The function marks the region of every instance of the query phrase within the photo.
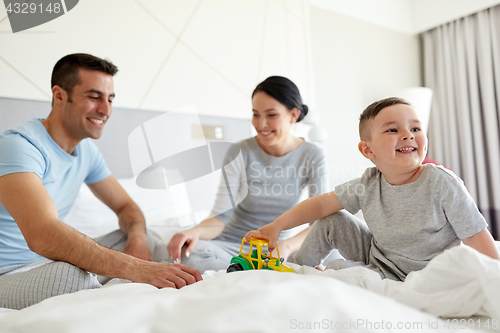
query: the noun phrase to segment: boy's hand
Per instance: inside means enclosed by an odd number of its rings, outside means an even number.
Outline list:
[[[270,253],[274,250],[276,246],[276,242],[280,234],[281,230],[279,227],[277,227],[275,222],[273,222],[256,230],[250,231],[244,236],[245,240],[248,241],[253,237],[255,238],[268,240],[268,250]]]

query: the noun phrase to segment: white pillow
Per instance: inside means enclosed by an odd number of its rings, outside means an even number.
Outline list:
[[[117,180],[125,190],[138,205],[141,209],[145,217],[147,226],[173,228],[183,227],[196,224],[208,216],[208,212],[198,212],[183,216],[178,217],[174,203],[168,190],[152,189],[143,189],[136,185],[134,178],[127,178]],[[92,238],[103,235],[119,228],[117,216],[93,194],[86,184],[82,184],[80,190],[73,206],[64,221],[68,225]],[[186,196],[182,200],[189,206],[189,200],[186,192]]]
[[[64,222],[68,225],[92,238],[108,233],[118,228],[118,219],[114,212],[101,202],[84,183],[82,185],[74,204],[64,220]]]

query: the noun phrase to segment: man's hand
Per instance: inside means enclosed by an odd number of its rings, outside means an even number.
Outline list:
[[[147,235],[144,233],[132,233],[128,235],[126,246],[123,251],[123,253],[127,254],[140,259],[148,261],[152,261],[152,257],[147,240]]]
[[[174,288],[179,289],[187,285],[189,285],[202,280],[202,276],[198,270],[179,264],[144,262],[141,266],[137,268],[138,277],[132,280],[134,282],[145,283],[150,284],[159,288]]]

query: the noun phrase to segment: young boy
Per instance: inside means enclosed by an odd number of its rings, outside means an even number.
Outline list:
[[[360,152],[374,163],[376,167],[368,168],[361,177],[339,186],[333,192],[311,198],[302,202],[271,223],[255,231],[248,232],[245,236],[247,240],[251,237],[268,239],[270,252],[274,249],[276,241],[281,231],[320,219],[316,222],[294,258],[298,264],[316,267],[326,258],[332,249],[337,249],[346,260],[336,260],[329,263],[325,268],[338,269],[356,266],[363,266],[377,271],[382,277],[403,281],[410,272],[424,268],[429,261],[444,250],[458,245],[462,242],[495,259],[500,258],[492,237],[486,229],[487,225],[461,180],[454,173],[434,164],[421,165],[427,151],[427,141],[414,107],[408,102],[399,98],[388,98],[369,105],[361,114],[359,128],[361,141],[358,146]],[[358,210],[362,210],[366,223],[353,216]]]

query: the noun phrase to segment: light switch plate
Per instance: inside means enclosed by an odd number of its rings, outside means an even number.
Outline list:
[[[194,139],[201,140],[205,139],[206,140],[216,141],[220,141],[224,140],[225,135],[224,134],[224,127],[221,125],[212,125],[202,124],[201,127],[203,133],[200,132],[200,127],[196,125],[192,124],[192,138]]]

